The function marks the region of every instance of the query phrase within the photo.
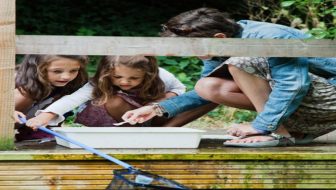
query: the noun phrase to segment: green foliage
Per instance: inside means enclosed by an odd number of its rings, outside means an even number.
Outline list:
[[[67,117],[66,118],[64,121],[64,124],[69,125],[70,125],[74,124],[75,118],[76,117],[75,114]]]
[[[80,27],[76,33],[76,35],[81,36],[93,36],[97,33],[91,29],[86,28],[84,27]]]
[[[235,123],[241,123],[251,121],[255,118],[257,114],[256,112],[252,112],[247,110],[242,110],[238,109],[234,112],[233,117],[233,119]]]
[[[90,60],[89,63],[86,68],[89,75],[89,77],[93,77],[97,69],[97,67],[101,58],[101,56],[90,56]]]
[[[228,127],[233,123],[243,123],[252,121],[256,116],[257,114],[258,113],[245,110],[235,109],[237,108],[232,108],[221,105],[216,108],[210,112],[206,115],[188,124],[187,127],[191,127],[204,128],[220,128],[224,129]]]
[[[200,78],[201,68],[203,64],[202,63],[199,58],[193,57],[162,57],[158,56],[157,59],[160,66],[175,74],[175,75],[180,81],[186,85],[188,90],[194,89],[193,88],[197,80]]]
[[[311,34],[318,39],[327,38],[331,39],[335,38],[336,34],[336,30],[335,26],[336,22],[336,8],[334,0],[283,0],[279,1],[273,0],[248,0],[248,11],[249,19],[254,20],[264,21],[286,25],[300,29],[306,32]]]
[[[233,108],[230,108],[222,105],[220,106],[219,106],[207,114],[209,117],[217,120],[217,119],[221,120],[225,122],[230,122],[241,123],[251,121],[256,117],[257,113],[255,112]]]
[[[281,3],[282,8],[284,9],[287,17],[292,21],[291,26],[300,28],[305,30],[312,34],[316,39],[328,38],[332,39],[336,37],[336,26],[335,28],[336,20],[336,8],[334,0],[297,0],[293,1],[283,0]]]
[[[12,138],[1,138],[0,141],[0,151],[11,150],[13,150],[15,146],[14,145],[14,139]]]

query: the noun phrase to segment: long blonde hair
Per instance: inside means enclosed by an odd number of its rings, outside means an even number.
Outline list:
[[[165,88],[163,81],[159,78],[159,69],[155,57],[150,56],[138,55],[133,56],[104,56],[101,60],[96,73],[94,77],[90,81],[94,87],[93,94],[94,99],[96,99],[95,104],[101,105],[107,102],[108,98],[114,95],[116,88],[113,84],[111,80],[111,73],[117,65],[121,65],[136,69],[141,69],[145,74],[144,79],[138,89],[139,91],[138,97],[142,99],[144,103],[163,97]]]

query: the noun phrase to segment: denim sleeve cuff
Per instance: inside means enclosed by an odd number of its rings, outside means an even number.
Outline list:
[[[164,115],[168,117],[169,118],[176,116],[179,112],[180,114],[180,110],[179,106],[174,103],[175,102],[168,99],[167,100],[160,102],[159,101],[159,105],[164,109]]]
[[[269,132],[272,131],[270,132],[277,130],[278,126],[277,124],[267,123],[263,121],[260,117],[257,117],[252,123],[252,127],[257,130],[263,133]]]

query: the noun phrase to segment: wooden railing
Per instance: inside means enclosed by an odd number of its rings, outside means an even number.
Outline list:
[[[315,40],[311,39],[299,40],[265,39],[232,39],[204,38],[180,38],[142,37],[122,37],[90,36],[53,36],[31,35],[20,35],[16,37],[16,54],[46,54],[103,55],[130,55],[141,54],[163,56],[204,56],[208,55],[219,56],[255,56],[278,57],[333,57],[336,53],[336,41],[332,40]]]

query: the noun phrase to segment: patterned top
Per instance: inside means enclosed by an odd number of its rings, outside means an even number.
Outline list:
[[[332,131],[336,129],[336,86],[331,85],[325,78],[309,73],[311,81],[311,85],[309,90],[307,94],[294,114],[291,115],[287,120],[283,122],[288,131],[293,132],[302,132],[307,134],[311,134],[318,136],[325,134]],[[246,72],[266,80],[269,82],[271,87],[274,85],[268,63],[266,58],[260,57],[232,57],[227,60],[220,66],[216,70],[226,64],[234,65],[235,66]]]

